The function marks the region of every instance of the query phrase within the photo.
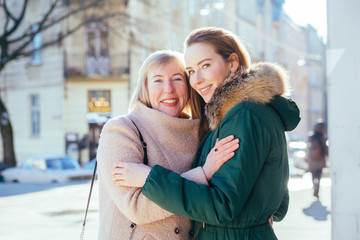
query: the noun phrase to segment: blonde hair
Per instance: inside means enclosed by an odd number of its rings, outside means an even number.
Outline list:
[[[148,88],[148,72],[152,67],[163,66],[169,63],[170,61],[175,60],[184,73],[186,79],[188,90],[188,101],[185,107],[182,112],[187,114],[193,119],[199,119],[201,116],[201,98],[197,92],[191,88],[187,72],[186,73],[183,57],[181,53],[175,51],[165,50],[161,50],[153,53],[146,58],[142,65],[140,69],[136,87],[130,101],[129,108],[130,113],[137,105],[139,101],[148,107],[151,108],[150,98]]]

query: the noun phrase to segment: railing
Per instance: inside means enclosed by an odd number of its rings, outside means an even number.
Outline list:
[[[64,73],[65,77],[86,76],[96,75],[107,76],[117,76],[129,73],[129,59],[128,54],[124,54],[112,55],[107,57],[101,56],[89,56],[85,54],[65,54]]]

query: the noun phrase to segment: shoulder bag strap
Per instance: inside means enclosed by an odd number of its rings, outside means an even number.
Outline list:
[[[138,131],[140,137],[140,141],[141,141],[144,152],[144,157],[143,162],[146,166],[148,164],[147,153],[147,145],[143,138],[141,133],[137,126],[133,121],[133,120],[130,119]]]
[[[81,233],[80,238],[80,240],[83,240],[85,228],[86,220],[89,206],[92,192],[94,181],[96,175],[97,163],[97,159],[95,162],[95,165],[92,177],[90,189],[88,198],[87,205],[85,213],[85,215],[84,219]]]
[[[92,178],[90,189],[88,199],[86,210],[81,233],[80,238],[80,240],[83,240],[85,228],[86,220],[89,206],[92,192],[94,180],[96,175],[97,163],[97,158],[95,164],[95,165],[93,173]],[[148,164],[147,153],[147,145],[143,138],[141,133],[136,124],[130,119],[138,131],[142,145],[144,153],[144,157],[143,162],[146,166]],[[136,226],[136,225],[133,221],[130,226],[131,230],[132,228],[129,239],[131,239],[133,232]]]

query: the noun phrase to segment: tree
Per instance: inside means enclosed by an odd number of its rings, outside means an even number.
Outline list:
[[[107,0],[55,0],[49,1],[49,6],[40,20],[29,23],[24,20],[29,6],[29,0],[23,0],[21,6],[12,7],[16,1],[0,0],[0,9],[2,9],[2,14],[0,11],[0,19],[2,23],[0,27],[0,73],[8,63],[20,58],[29,56],[33,54],[35,50],[30,47],[35,36],[39,33],[43,32],[52,27],[75,15],[83,14],[87,16],[83,18],[77,25],[69,27],[65,32],[61,32],[56,36],[43,42],[41,48],[45,48],[52,45],[60,43],[66,37],[70,35],[82,27],[92,22],[97,22],[107,18],[127,15],[121,9],[110,12],[101,11]],[[1,90],[0,93],[0,128],[3,145],[3,157],[5,165],[16,166],[16,158],[14,148],[12,127],[8,111],[1,97]],[[122,3],[126,6],[129,0],[123,0]],[[18,0],[15,4],[19,4]]]

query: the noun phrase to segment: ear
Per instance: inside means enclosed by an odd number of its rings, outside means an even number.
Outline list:
[[[230,67],[230,71],[232,72],[236,72],[238,70],[239,66],[239,59],[237,54],[236,53],[232,53],[228,58],[229,65]]]

